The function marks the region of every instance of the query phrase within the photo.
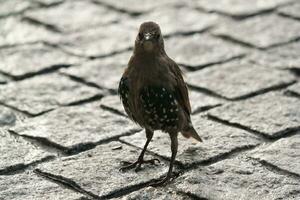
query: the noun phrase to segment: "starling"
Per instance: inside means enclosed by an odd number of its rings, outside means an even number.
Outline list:
[[[169,134],[171,141],[171,150],[172,154],[168,172],[165,177],[150,184],[153,186],[159,186],[164,184],[172,178],[172,170],[177,152],[178,144],[178,132],[181,132],[186,138],[192,137],[201,142],[202,140],[193,127],[190,117],[191,111],[187,87],[182,76],[182,73],[178,65],[165,53],[163,37],[159,25],[153,22],[146,22],[140,25],[138,36],[136,37],[134,50],[127,67],[124,72],[120,81],[118,91],[124,108],[129,118],[145,129],[147,140],[141,153],[136,162],[130,163],[119,170],[125,170],[134,168],[138,171],[143,163],[150,163],[154,164],[157,159],[145,160],[143,158],[148,145],[152,138],[155,130],[160,130]]]

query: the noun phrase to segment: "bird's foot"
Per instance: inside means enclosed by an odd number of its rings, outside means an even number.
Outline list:
[[[151,164],[152,165],[156,165],[156,162],[160,163],[161,162],[157,159],[153,159],[147,160],[140,159],[142,160],[137,160],[137,161],[132,163],[132,162],[123,161],[122,164],[123,162],[124,167],[122,167],[121,166],[120,171],[124,171],[122,172],[135,168],[136,173],[137,172],[141,169],[141,165],[147,163]]]
[[[180,174],[174,173],[175,174],[169,173],[167,175],[161,178],[155,180],[149,184],[149,186],[156,187],[160,187],[164,186],[178,176]]]

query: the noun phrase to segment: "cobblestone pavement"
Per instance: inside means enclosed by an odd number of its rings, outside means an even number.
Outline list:
[[[175,199],[232,200],[242,199],[283,200],[300,199],[300,6],[299,0],[164,0],[157,1],[115,0],[1,0],[0,13],[0,200],[65,199]],[[161,163],[156,166],[144,165],[141,171],[118,172],[122,161],[132,161],[136,159],[145,141],[144,131],[126,117],[116,92],[117,84],[131,53],[138,26],[146,20],[158,21],[165,36],[165,44],[168,54],[179,63],[185,73],[185,78],[189,87],[193,114],[192,119],[196,129],[204,140],[202,144],[179,136],[179,148],[175,169],[176,178],[165,187],[154,188],[147,186],[149,182],[164,175],[168,168],[170,153],[169,135],[157,131],[145,157],[161,159]]]

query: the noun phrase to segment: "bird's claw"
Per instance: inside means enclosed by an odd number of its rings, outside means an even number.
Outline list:
[[[122,167],[118,170],[123,172],[134,168],[135,168],[135,172],[136,172],[140,171],[141,167],[142,164],[147,163],[151,164],[152,165],[156,165],[156,160],[159,164],[160,162],[160,160],[156,159],[152,159],[148,160],[136,160],[138,161],[131,163],[133,162],[122,161],[122,165],[124,165],[124,167]]]

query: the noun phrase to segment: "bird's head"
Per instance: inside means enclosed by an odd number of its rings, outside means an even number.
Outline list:
[[[136,38],[135,45],[135,50],[139,52],[148,53],[158,53],[163,51],[164,53],[164,44],[163,39],[159,25],[154,22],[145,22],[140,25],[139,32]]]

